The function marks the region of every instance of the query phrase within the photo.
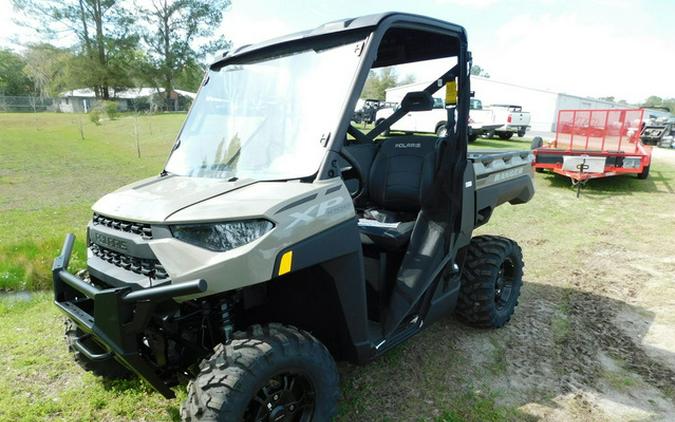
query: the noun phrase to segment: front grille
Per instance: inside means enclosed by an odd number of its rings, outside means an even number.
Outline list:
[[[150,224],[132,222],[106,217],[95,213],[92,220],[94,225],[102,225],[116,230],[136,234],[143,237],[145,239],[152,239],[152,230]]]
[[[167,279],[168,275],[164,267],[160,264],[158,260],[146,259],[137,258],[108,249],[95,244],[90,244],[90,249],[94,255],[118,267],[159,280]]]

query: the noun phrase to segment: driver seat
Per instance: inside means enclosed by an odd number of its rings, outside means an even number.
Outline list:
[[[373,245],[378,249],[386,251],[400,251],[409,243],[418,213],[431,187],[443,138],[436,139],[426,136],[403,136],[383,141],[372,162],[368,179],[368,197],[374,208],[367,209],[359,222],[362,245]]]

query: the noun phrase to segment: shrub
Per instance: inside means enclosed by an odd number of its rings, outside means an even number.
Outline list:
[[[105,101],[103,105],[106,114],[110,120],[115,120],[118,116],[119,115],[118,106],[117,102],[113,101]]]
[[[101,115],[100,111],[96,108],[94,108],[89,113],[88,112],[90,121],[93,122],[96,126],[100,125]]]

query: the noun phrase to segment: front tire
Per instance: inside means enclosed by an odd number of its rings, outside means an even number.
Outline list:
[[[294,327],[277,324],[270,324],[265,326],[255,325],[249,328],[247,332],[237,332],[229,344],[216,346],[212,356],[202,361],[199,374],[188,386],[188,397],[181,410],[181,416],[185,421],[207,420],[230,421],[272,421],[277,420],[300,421],[317,421],[330,420],[335,415],[339,390],[338,374],[334,360],[324,345],[307,332]]]
[[[497,236],[478,236],[472,239],[468,248],[462,276],[462,280],[457,307],[457,312],[461,319],[473,326],[487,328],[499,328],[506,324],[510,319],[518,303],[522,282],[523,270],[524,266],[521,249],[516,242],[509,239]]]
[[[637,173],[637,178],[643,180],[648,178],[650,170],[650,165],[648,165],[643,168],[643,170],[638,175]]]

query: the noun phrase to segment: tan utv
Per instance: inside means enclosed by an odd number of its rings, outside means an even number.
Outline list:
[[[325,421],[335,416],[340,387],[335,361],[369,362],[452,312],[471,325],[499,328],[510,320],[522,286],[523,265],[521,251],[515,241],[495,236],[472,237],[472,230],[489,221],[495,207],[503,203],[520,204],[530,200],[534,192],[530,151],[468,153],[467,149],[471,58],[463,27],[427,17],[398,13],[386,13],[328,23],[315,29],[240,48],[212,63],[161,174],[110,193],[95,203],[87,232],[87,271],[77,276],[67,271],[74,238],[69,234],[53,268],[55,303],[66,315],[66,340],[76,359],[84,368],[106,377],[140,376],[167,398],[175,397],[172,388],[189,379],[187,400],[180,411],[184,420]],[[366,133],[355,129],[349,121],[370,69],[447,57],[455,63],[423,91],[408,92],[395,112]],[[441,135],[379,136],[406,114],[427,111],[434,107],[433,92],[446,89],[447,131]],[[316,92],[323,93],[322,107],[316,107]]]

